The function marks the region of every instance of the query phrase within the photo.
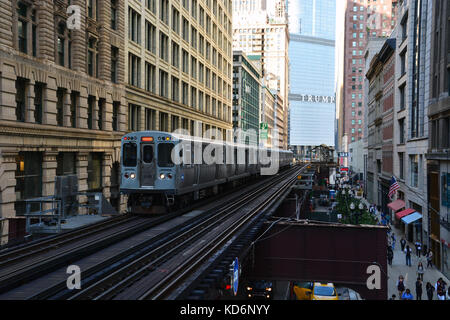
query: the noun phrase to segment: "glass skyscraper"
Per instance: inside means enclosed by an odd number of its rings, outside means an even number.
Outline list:
[[[289,99],[290,103],[289,124],[289,146],[294,147],[309,147],[323,144],[335,147],[335,121],[336,117],[335,86],[335,40],[336,18],[336,0],[288,0],[290,42],[289,46],[290,74],[290,84]]]

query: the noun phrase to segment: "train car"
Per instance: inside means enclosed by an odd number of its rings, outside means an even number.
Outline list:
[[[261,169],[273,165],[276,169],[283,168],[292,164],[292,151],[261,149],[254,146],[220,142],[216,140],[211,140],[156,131],[143,131],[126,134],[121,140],[121,177],[120,190],[122,194],[128,195],[128,210],[135,213],[164,213],[172,209],[184,206],[191,202],[211,193],[217,193],[221,191],[220,187],[229,184],[233,186],[244,179],[261,174]],[[277,154],[278,158],[271,159],[272,163],[264,165],[260,164],[261,151],[267,152],[269,156]]]

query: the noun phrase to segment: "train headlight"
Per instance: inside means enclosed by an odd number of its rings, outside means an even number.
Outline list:
[[[129,177],[128,173],[125,173],[124,176],[127,180]]]
[[[131,179],[135,179],[136,176],[135,173],[131,173],[130,176]]]
[[[162,180],[165,179],[165,176],[162,172],[160,175],[160,179]]]

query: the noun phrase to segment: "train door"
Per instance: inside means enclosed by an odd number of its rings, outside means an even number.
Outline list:
[[[141,160],[140,167],[141,165],[140,176],[141,187],[147,187],[154,186],[155,180],[156,171],[154,157],[154,143],[141,143]]]

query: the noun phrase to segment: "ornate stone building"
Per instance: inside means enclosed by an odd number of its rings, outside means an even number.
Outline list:
[[[120,152],[120,138],[127,129],[125,90],[123,85],[125,72],[124,57],[124,1],[115,0],[0,0],[0,191],[1,243],[13,239],[16,235],[18,222],[25,211],[24,199],[53,195],[55,176],[66,174],[77,174],[80,192],[100,191],[118,208],[120,204],[118,193],[118,167]],[[69,2],[72,7],[68,10]]]

